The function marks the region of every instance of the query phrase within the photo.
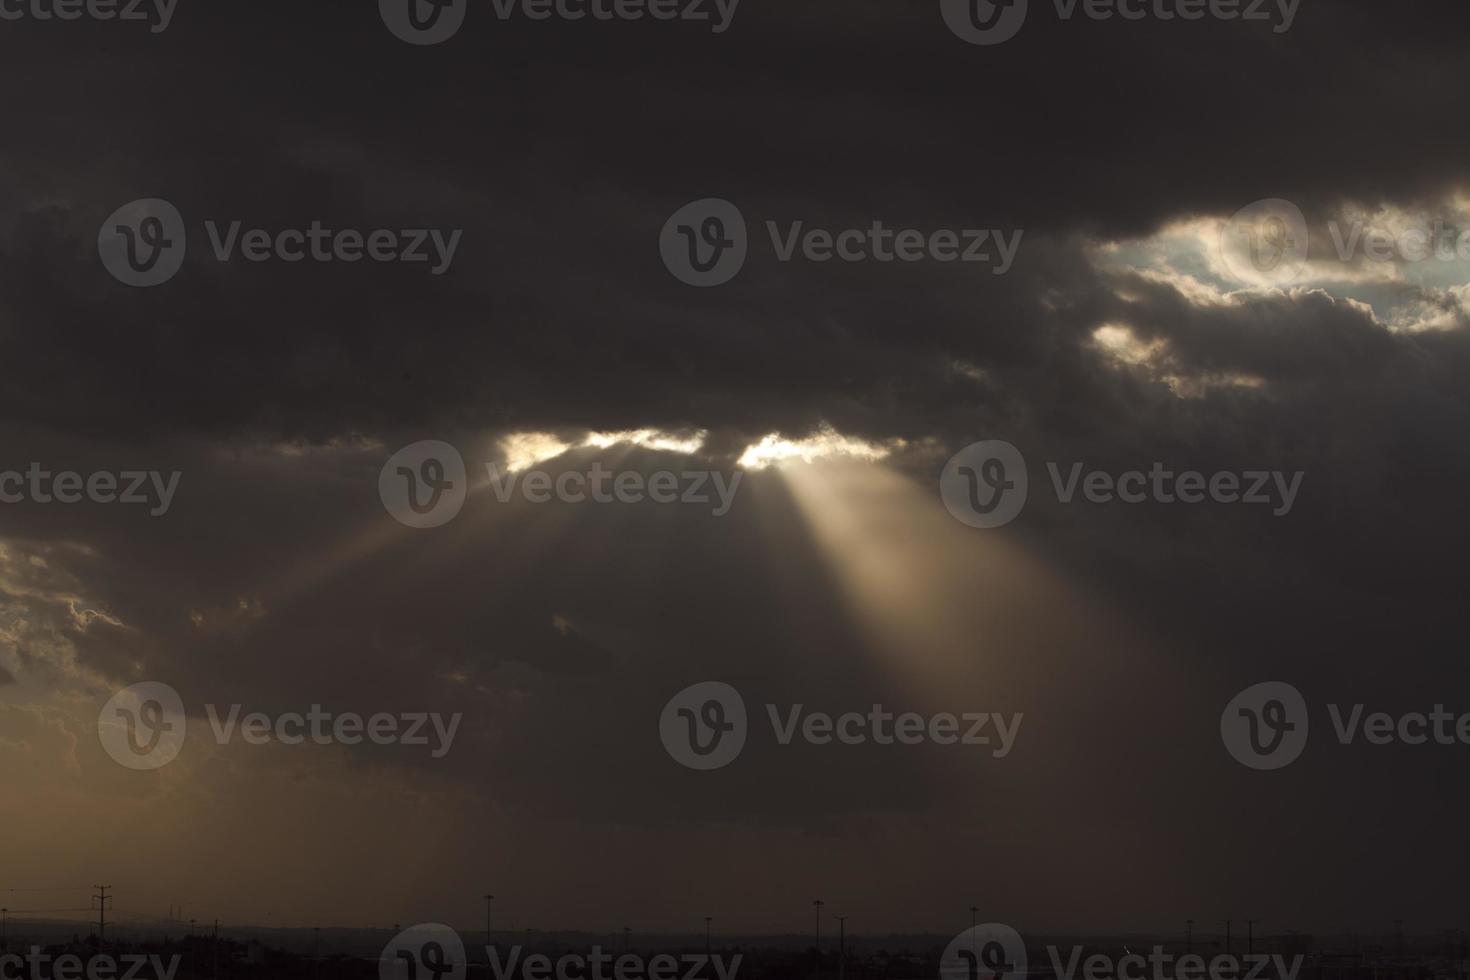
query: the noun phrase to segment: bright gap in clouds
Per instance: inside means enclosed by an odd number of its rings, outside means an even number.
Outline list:
[[[1230,230],[1241,222],[1241,215],[1196,216],[1174,221],[1141,238],[1095,243],[1089,254],[1098,271],[1115,276],[1114,293],[1127,303],[1140,302],[1139,289],[1129,281],[1167,286],[1194,308],[1230,307],[1262,293],[1315,289],[1343,303],[1366,309],[1386,329],[1401,333],[1456,328],[1470,318],[1470,197],[1457,192],[1427,206],[1410,210],[1386,203],[1367,205],[1345,200],[1326,213],[1293,218],[1299,226],[1283,233],[1289,222],[1278,219],[1275,239],[1269,224],[1276,219],[1293,217],[1288,211],[1262,202],[1242,210],[1248,234]],[[1277,239],[1302,250],[1285,262],[1258,271],[1249,251],[1253,240],[1265,251]]]
[[[852,459],[874,462],[887,458],[895,447],[901,448],[903,444],[901,440],[889,447],[842,435],[828,425],[824,425],[814,435],[801,439],[787,439],[776,433],[766,435],[759,443],[747,447],[737,462],[742,468],[761,469],[787,462],[798,461],[808,463],[829,459]]]
[[[590,431],[573,442],[547,432],[523,432],[507,434],[498,441],[509,472],[520,472],[575,449],[584,448],[608,449],[617,446],[628,446],[692,456],[703,449],[708,433],[704,430],[689,432],[672,432],[650,428],[606,432]],[[881,444],[843,435],[825,423],[813,435],[802,438],[788,438],[779,433],[766,434],[758,443],[747,445],[736,463],[744,469],[761,469],[789,462],[813,462],[832,459],[853,459],[874,462],[884,459],[906,444],[900,439]]]
[[[519,472],[578,448],[605,449],[621,445],[691,455],[697,452],[703,445],[707,434],[704,430],[688,433],[667,432],[650,428],[610,432],[588,432],[577,442],[568,442],[551,433],[539,432],[510,433],[499,440],[499,445],[505,457],[507,469],[513,472]]]

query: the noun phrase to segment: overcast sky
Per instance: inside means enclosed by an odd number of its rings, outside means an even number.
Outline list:
[[[1288,29],[1269,21],[1091,19],[1037,0],[1010,41],[973,45],[949,30],[937,0],[743,0],[722,32],[701,21],[504,19],[476,0],[454,37],[422,47],[396,38],[373,2],[179,3],[164,31],[128,21],[0,21],[8,130],[0,189],[0,471],[179,472],[168,506],[7,500],[0,517],[0,889],[115,887],[119,910],[282,925],[448,922],[478,927],[487,890],[505,928],[657,929],[804,930],[817,897],[859,930],[959,931],[972,904],[1021,929],[1182,929],[1183,919],[1259,918],[1265,931],[1434,930],[1463,923],[1467,744],[1341,744],[1327,709],[1470,713],[1462,606],[1470,459],[1470,259],[1375,259],[1334,250],[1346,230],[1470,229],[1464,3],[1301,0]],[[780,745],[766,713],[803,710],[1022,715],[1010,752],[963,745]],[[452,747],[217,743],[205,706],[250,711],[462,714]],[[1046,465],[1300,475],[1292,505],[1061,502]],[[982,229],[1018,243],[1013,263],[781,261],[766,224],[809,229]],[[456,230],[451,263],[218,260],[207,229]],[[485,469],[739,474],[731,505],[499,500]],[[1236,693],[1266,680],[1293,684],[1311,708],[1311,738],[1300,759],[1274,772],[1242,766],[1222,744],[1221,713]],[[945,510],[939,477],[953,454],[982,439],[1010,442],[1029,464],[1029,501],[1004,528],[968,527]],[[732,202],[748,225],[748,258],[733,281],[703,289],[679,281],[660,257],[660,231],[679,208],[710,197]],[[714,772],[682,766],[660,739],[660,714],[678,691],[709,680],[737,688],[751,717],[744,752]],[[179,692],[189,733],[175,762],[138,772],[115,763],[99,737],[99,711],[116,690],[151,680]],[[408,528],[384,507],[379,476],[395,451],[426,439],[456,446],[475,490],[442,527]],[[168,200],[187,226],[187,257],[169,282],[134,288],[99,262],[98,231],[129,201]],[[1312,247],[1288,281],[1252,277],[1220,243],[1237,211],[1270,198],[1296,207]]]

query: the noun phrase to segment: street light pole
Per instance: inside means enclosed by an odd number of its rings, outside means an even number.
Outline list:
[[[839,923],[839,980],[845,980],[845,921],[848,916],[840,915],[836,917]]]

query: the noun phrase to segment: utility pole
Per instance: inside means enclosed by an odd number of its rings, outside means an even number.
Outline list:
[[[212,945],[213,953],[213,977],[217,980],[219,973],[218,940],[219,920],[215,919]]]
[[[706,927],[706,951],[705,949],[706,961],[708,962],[711,950],[711,927],[712,917],[705,915],[704,920]]]
[[[820,936],[821,910],[825,903],[821,900],[814,900],[812,904],[816,910],[816,927],[815,938],[819,964],[820,964],[820,955],[821,951]]]
[[[8,908],[0,908],[0,948],[6,948],[8,945],[8,940],[6,920],[8,913]]]
[[[1193,918],[1186,921],[1186,954],[1192,953],[1192,929],[1194,922]]]
[[[1259,920],[1247,919],[1248,933],[1248,955],[1253,955],[1253,924]]]
[[[840,915],[836,917],[839,923],[839,980],[845,980],[845,925],[846,915]]]
[[[624,950],[626,954],[630,951],[630,927],[624,926],[622,930],[624,941]]]
[[[315,926],[313,930],[314,936],[313,959],[313,976],[314,980],[319,976],[319,964],[320,960],[319,951],[320,928]]]
[[[487,894],[483,896],[486,902],[486,942],[487,946],[493,946],[492,935],[492,910],[494,894]]]
[[[1226,920],[1226,954],[1230,956],[1231,950],[1231,920]]]
[[[99,921],[99,946],[105,939],[105,913],[106,905],[110,897],[106,894],[113,886],[106,886],[94,885],[93,887],[99,892],[94,898],[98,901]]]

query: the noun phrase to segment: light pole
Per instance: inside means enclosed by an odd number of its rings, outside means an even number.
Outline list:
[[[836,916],[839,923],[839,980],[845,980],[845,921],[848,916],[842,915]]]
[[[492,907],[494,898],[494,894],[486,894],[484,898],[486,902],[486,942],[487,946],[493,946],[491,928],[492,930]]]
[[[816,911],[816,924],[815,939],[818,961],[818,972],[820,973],[821,952],[820,935],[821,910],[825,903],[823,900],[814,900],[812,904]]]
[[[1194,923],[1194,919],[1188,919],[1186,922],[1186,953],[1188,954],[1192,952],[1192,927]]]
[[[1248,955],[1253,955],[1253,925],[1257,920],[1247,919],[1248,933]]]
[[[711,949],[711,928],[712,916],[705,916],[704,920],[706,927],[706,962],[709,958]]]

